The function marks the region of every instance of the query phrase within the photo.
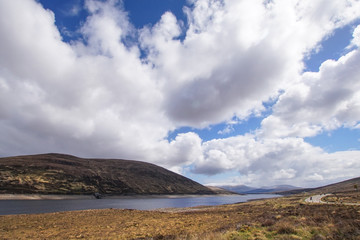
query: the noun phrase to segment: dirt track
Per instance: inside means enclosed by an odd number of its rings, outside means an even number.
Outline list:
[[[319,194],[321,195],[316,195],[309,197],[306,199],[305,198],[305,202],[312,203],[327,203],[325,202],[324,202],[321,200],[322,198],[327,196],[332,194]]]

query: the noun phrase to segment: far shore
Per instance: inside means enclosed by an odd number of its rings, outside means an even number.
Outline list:
[[[75,199],[95,199],[95,197],[91,195],[62,195],[48,194],[50,195],[44,194],[0,194],[0,200],[63,200],[70,199],[68,200]]]
[[[0,200],[67,200],[90,199],[97,199],[92,195],[67,195],[45,194],[0,194]],[[103,195],[102,198],[105,199],[122,199],[145,198],[176,198],[201,197],[220,196],[235,195],[233,194],[212,194],[214,195],[206,194],[179,194],[173,195],[163,194],[165,195],[159,194],[154,195]]]

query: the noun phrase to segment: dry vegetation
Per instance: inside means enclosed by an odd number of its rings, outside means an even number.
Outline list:
[[[150,163],[117,159],[91,159],[79,158],[74,156],[61,154],[41,154],[39,155],[34,155],[0,158],[0,193],[5,194],[24,194],[28,193],[33,194],[92,194],[97,192],[102,194],[117,195],[150,194],[215,194],[211,190],[202,185],[182,176]]]
[[[351,191],[347,192],[341,192],[335,193],[331,195],[325,197],[321,200],[331,203],[353,203],[360,204],[360,191]]]
[[[213,207],[192,208],[179,210],[153,211],[121,210],[111,209],[68,212],[34,215],[24,215],[0,216],[0,239],[130,239],[311,239],[315,240],[328,239],[360,239],[360,206],[353,206],[329,204],[303,204],[304,196],[293,196],[285,198],[262,200],[238,204]]]

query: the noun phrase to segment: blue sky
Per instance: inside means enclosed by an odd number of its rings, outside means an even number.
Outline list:
[[[171,0],[167,1],[159,0],[124,0],[122,6],[127,13],[130,21],[138,29],[148,25],[154,25],[160,20],[162,15],[168,11],[172,12],[180,22],[181,20],[186,27],[187,21],[186,16],[183,10],[183,6],[192,6],[186,0]],[[321,63],[328,59],[337,59],[350,50],[345,49],[350,43],[354,26],[360,22],[356,22],[337,29],[321,43],[320,49],[313,52],[304,63],[306,67],[304,71],[318,71]],[[170,132],[168,136],[168,140],[173,140],[178,133],[184,133],[192,131],[197,133],[203,141],[207,141],[219,138],[239,135],[254,131],[260,127],[261,121],[266,115],[264,112],[261,116],[251,116],[247,119],[238,121],[234,117],[233,121],[238,122],[229,127],[229,132],[223,132],[229,125],[225,123],[213,124],[201,129],[186,126],[180,127]],[[85,21],[88,14],[84,9],[80,9],[84,3],[84,0],[72,1],[55,1],[39,0],[41,4],[52,11],[56,14],[56,24],[60,30],[64,28],[74,32],[80,28],[81,24]],[[322,147],[332,152],[351,149],[356,150],[360,150],[360,143],[359,145],[360,134],[358,130],[350,130],[346,128],[340,128],[333,132],[325,132],[313,137],[307,138],[306,141],[316,146]],[[78,35],[74,33],[74,39],[65,34],[61,34],[65,41],[77,40]],[[75,7],[79,7],[79,12],[75,15],[69,15],[69,10]]]
[[[0,104],[0,156],[4,156],[50,152],[60,152],[85,157],[121,158],[148,161],[180,173],[204,184],[243,184],[254,186],[289,184],[300,186],[317,186],[358,176],[360,168],[360,88],[359,84],[360,2],[351,0],[347,5],[341,0],[335,0],[325,6],[320,2],[306,0],[287,3],[279,1],[183,0],[15,0],[10,2],[1,1],[0,50],[0,101],[6,104]]]
[[[127,12],[129,12],[129,16],[130,20],[136,28],[141,28],[149,24],[153,25],[157,23],[160,19],[164,12],[170,11],[178,18],[176,19],[182,20],[186,25],[186,17],[183,11],[183,6],[187,4],[185,0],[171,0],[167,1],[151,0],[147,1],[139,0],[125,0],[124,3],[124,7]]]

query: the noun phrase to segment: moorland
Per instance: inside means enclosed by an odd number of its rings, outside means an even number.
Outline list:
[[[351,196],[352,202],[360,203],[360,194],[357,190],[337,196],[336,202],[328,204],[305,203],[304,199],[310,194],[299,194],[273,199],[260,200],[236,204],[208,207],[207,206],[181,209],[162,209],[150,211],[126,210],[116,209],[94,210],[41,214],[0,216],[0,239],[285,239],[307,239],[311,240],[334,239],[360,239],[360,205],[345,205],[347,196]]]
[[[104,195],[135,195],[158,194],[216,194],[212,190],[192,180],[156,165],[140,161],[117,159],[97,159],[81,158],[64,154],[53,153],[49,154],[29,155],[0,158],[0,194],[42,194],[73,195],[90,195],[96,193]]]
[[[314,189],[303,189],[284,193],[288,196],[220,206],[204,206],[189,208],[161,209],[146,211],[123,209],[114,209],[92,210],[38,214],[0,216],[0,239],[190,239],[259,239],[306,239],[310,240],[337,239],[360,239],[360,192],[358,188],[360,184],[360,178],[355,178],[346,181]],[[189,194],[213,193],[215,192],[193,181],[154,165],[136,161],[119,160],[85,159],[67,155],[55,154],[13,157],[0,159],[0,193],[89,194],[96,191],[104,193],[131,194],[151,193],[164,194],[180,193]],[[321,203],[309,203],[304,200],[315,195],[325,193]]]

